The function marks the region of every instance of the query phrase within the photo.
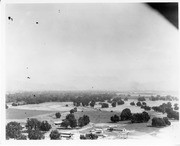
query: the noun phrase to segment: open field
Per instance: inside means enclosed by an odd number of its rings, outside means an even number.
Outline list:
[[[60,132],[69,132],[74,134],[74,139],[79,139],[80,134],[85,134],[94,129],[95,128],[99,128],[103,129],[104,133],[107,137],[104,137],[104,139],[120,139],[120,133],[116,131],[110,132],[106,130],[110,126],[116,126],[122,129],[124,128],[130,131],[128,135],[128,139],[139,139],[143,137],[148,138],[156,139],[159,135],[159,137],[166,137],[163,133],[165,130],[167,134],[166,128],[168,128],[172,131],[173,126],[162,128],[156,128],[148,126],[150,124],[151,120],[147,123],[133,123],[133,124],[128,121],[122,121],[115,123],[111,123],[110,117],[115,114],[119,116],[122,110],[126,108],[130,109],[132,113],[140,113],[145,110],[137,106],[130,106],[130,102],[134,101],[136,103],[138,99],[130,99],[124,103],[126,104],[121,105],[117,105],[116,107],[112,107],[109,103],[109,108],[101,108],[101,105],[97,102],[94,108],[90,107],[85,107],[81,106],[77,107],[77,112],[74,113],[76,119],[84,115],[88,115],[90,119],[90,123],[82,128],[68,129],[59,129],[60,128],[53,123],[57,121],[62,121],[62,119],[65,119],[66,115],[70,113],[68,112],[75,107],[72,102],[49,102],[38,104],[31,104],[16,106],[11,106],[11,103],[8,104],[9,108],[6,110],[6,114],[7,122],[14,121],[20,122],[23,125],[25,125],[27,118],[36,118],[41,121],[47,120],[51,124],[52,128],[49,132],[45,132],[45,138],[50,140],[49,135],[51,130],[55,130],[56,128]],[[153,106],[158,106],[163,103],[167,103],[169,101],[152,101],[146,100],[147,105],[152,107]],[[152,110],[148,112],[152,120],[153,116],[159,117],[163,117],[167,115],[165,114],[155,112]],[[56,111],[61,113],[61,119],[57,119],[55,116]],[[175,124],[177,127],[177,121],[172,121],[173,125]],[[171,101],[172,105],[178,102]]]

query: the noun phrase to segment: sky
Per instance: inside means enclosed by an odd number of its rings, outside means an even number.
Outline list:
[[[5,44],[6,52],[6,91],[27,90],[118,90],[163,90],[168,91],[170,90],[177,91],[179,86],[179,69],[178,58],[179,54],[178,47],[178,30],[168,21],[157,12],[146,5],[138,3],[134,4],[129,3],[125,4],[62,4],[6,4],[6,40]],[[8,19],[9,16],[13,18],[13,21]]]

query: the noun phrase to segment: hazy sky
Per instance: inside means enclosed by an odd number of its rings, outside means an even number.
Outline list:
[[[178,88],[178,48],[177,44],[178,40],[178,30],[154,10],[143,4],[9,4],[6,8],[6,86],[8,91],[17,90],[87,90],[91,89],[95,90],[177,90]],[[8,20],[8,15],[12,17],[14,21]],[[26,79],[29,75],[30,79]]]

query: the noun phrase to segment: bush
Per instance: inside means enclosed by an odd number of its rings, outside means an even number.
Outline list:
[[[52,130],[50,134],[51,135],[49,135],[51,140],[56,140],[60,139],[60,133],[56,130]]]
[[[6,139],[12,138],[16,139],[21,136],[22,125],[21,127],[20,123],[14,122],[9,122],[6,126]]]
[[[39,140],[44,139],[44,135],[43,134],[40,130],[36,129],[37,130],[29,130],[28,133],[28,138],[31,140]]]
[[[142,105],[140,101],[136,103],[137,106],[141,106]]]
[[[10,108],[8,107],[6,103],[6,109]]]
[[[42,131],[49,131],[51,129],[51,125],[46,121],[42,121],[44,122],[41,122],[40,129]]]
[[[142,112],[144,113],[137,113],[132,115],[131,120],[132,123],[139,123],[148,122],[150,118],[149,114],[146,112]]]
[[[110,105],[106,103],[102,103],[102,107],[100,108],[108,108],[109,106]]]
[[[36,130],[40,129],[41,124],[42,123],[35,118],[34,118],[28,119],[30,118],[27,119],[26,128],[29,130]]]
[[[120,117],[122,121],[126,120],[130,120],[132,115],[131,111],[129,111],[131,110],[127,108],[125,109],[124,109],[121,113]]]
[[[56,112],[58,113],[55,113],[56,118],[60,118],[61,116],[60,112]]]
[[[111,106],[112,104],[112,107],[116,107],[116,102],[112,102]]]
[[[119,116],[115,115],[111,117],[111,121],[115,123],[119,121],[120,121]]]
[[[135,105],[134,101],[129,104],[133,106]]]
[[[164,120],[162,119],[164,118],[160,118],[154,117],[152,120],[152,126],[155,127],[162,127],[166,126],[166,124]]]
[[[89,116],[85,115],[84,114],[82,118],[81,116],[78,120],[78,124],[81,128],[82,127],[86,125],[89,124],[90,121]]]

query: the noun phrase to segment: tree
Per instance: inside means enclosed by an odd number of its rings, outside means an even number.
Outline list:
[[[71,125],[70,124],[69,120],[65,119],[61,124],[61,127],[64,127],[66,128]]]
[[[115,115],[111,117],[111,121],[115,123],[119,121],[120,121],[119,116]]]
[[[164,122],[165,120],[166,125],[171,125],[171,123],[168,119],[167,117],[163,117]]]
[[[145,97],[140,97],[139,96],[138,101],[145,101],[146,100]]]
[[[136,104],[137,106],[141,106],[142,105],[140,101],[139,100]]]
[[[174,105],[174,110],[179,110],[178,104],[176,102]]]
[[[93,107],[95,106],[95,101],[93,99],[90,103],[90,106]]]
[[[133,106],[135,105],[134,101],[129,104]]]
[[[73,128],[77,126],[77,120],[75,118],[74,114],[70,113],[72,114],[68,114],[66,117],[66,120],[68,120],[71,128]]]
[[[21,130],[23,129],[21,125],[19,124],[21,123],[13,122],[9,122],[6,126],[6,137],[7,139],[12,138],[16,139],[21,136]]]
[[[49,135],[51,140],[56,140],[60,139],[60,132],[59,134],[58,130],[52,130],[50,134],[51,135]]]
[[[128,97],[126,97],[125,96],[124,101],[128,101]]]
[[[71,109],[70,112],[70,114],[73,114],[74,113],[74,109]]]
[[[44,135],[43,134],[39,129],[34,129],[36,130],[29,130],[28,133],[28,138],[31,140],[39,140],[44,139]]]
[[[132,115],[131,110],[127,108],[125,109],[124,109],[121,113],[120,117],[122,121],[126,120],[130,120]]]
[[[81,128],[82,127],[86,125],[89,124],[90,121],[89,116],[85,115],[84,114],[82,118],[81,116],[78,120],[78,124]]]
[[[111,106],[112,104],[112,107],[116,107],[116,102],[112,102]]]
[[[124,101],[120,99],[121,100],[117,101],[118,106],[119,105],[123,105],[124,103]]]
[[[10,108],[8,107],[6,103],[6,109]]]
[[[17,138],[17,140],[27,140],[27,136],[26,135],[20,134]]]
[[[29,119],[28,117],[27,121],[26,125],[25,125],[28,130],[35,130],[40,129],[41,124],[42,123],[35,118],[33,118]]]
[[[137,113],[132,115],[131,120],[132,123],[139,123],[148,122],[150,118],[149,114],[147,112],[143,112],[141,113]]]
[[[51,129],[51,125],[46,121],[42,121],[44,122],[41,122],[40,129],[42,131],[49,131]]]
[[[166,126],[166,124],[164,120],[162,119],[164,118],[160,118],[154,117],[152,120],[152,126],[155,127],[162,127]]]
[[[55,113],[56,118],[60,118],[61,116],[60,112],[56,112],[58,113]]]
[[[100,108],[108,108],[109,106],[109,104],[107,103],[102,103],[102,107]]]
[[[142,102],[142,105],[146,106],[147,105],[146,102]]]
[[[171,108],[168,112],[166,109],[167,116],[168,118],[173,119],[179,120],[179,112],[175,111],[174,112]]]

